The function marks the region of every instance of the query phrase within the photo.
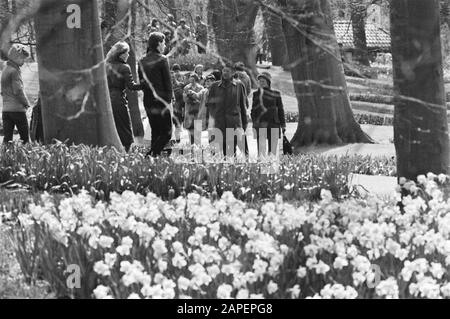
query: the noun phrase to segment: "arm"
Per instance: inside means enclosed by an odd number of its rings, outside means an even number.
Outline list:
[[[143,73],[143,72],[141,68],[141,62],[142,64],[141,60],[138,64],[138,75],[139,81],[142,86],[142,88],[145,88],[147,86],[146,83]]]
[[[186,103],[190,102],[188,100],[187,92],[189,88],[189,86],[186,86],[184,90],[183,91],[183,101]]]
[[[166,91],[165,96],[161,97],[168,103],[172,102],[173,95],[173,89],[169,65],[167,58],[164,57],[162,61],[162,69],[161,73],[163,82],[166,89]]]
[[[284,129],[286,128],[286,124],[284,108],[281,96],[281,94],[279,94],[277,98],[278,114],[280,122],[280,126]]]
[[[133,77],[130,66],[127,64],[126,63],[123,67],[122,71],[122,75],[124,78],[126,87],[130,90],[136,91],[138,90],[142,90],[143,86],[144,85],[135,83]]]
[[[24,107],[29,108],[30,104],[25,94],[23,87],[23,83],[20,77],[20,73],[16,71],[11,74],[11,79],[12,89],[13,93],[15,96]]]
[[[260,102],[259,95],[259,89],[257,92],[253,93],[252,107],[251,110],[251,116],[253,123],[257,122],[259,115]]]
[[[243,85],[238,85],[238,87],[240,91],[240,110],[243,128],[245,130],[246,130],[248,125],[247,110],[248,100],[246,94],[245,89]]]

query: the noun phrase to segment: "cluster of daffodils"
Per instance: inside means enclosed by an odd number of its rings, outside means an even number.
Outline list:
[[[447,176],[419,176],[418,184],[403,181],[402,187],[410,191],[412,195],[383,201],[377,198],[349,199],[343,202],[334,201],[329,191],[322,190],[320,202],[293,206],[277,196],[276,200],[254,208],[234,198],[233,193],[226,193],[216,201],[193,194],[167,202],[152,194],[144,196],[131,192],[112,194],[110,203],[96,202],[86,193],[59,201],[45,194],[40,203],[29,207],[29,214],[20,215],[20,225],[41,232],[38,244],[43,265],[61,262],[81,265],[83,282],[92,286],[84,297],[109,298],[408,298],[450,298],[450,200],[446,200],[442,190]],[[59,273],[53,269],[43,273],[50,283],[61,282],[51,277]],[[402,211],[397,203],[402,200]]]

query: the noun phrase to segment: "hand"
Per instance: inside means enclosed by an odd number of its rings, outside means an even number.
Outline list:
[[[286,128],[282,128],[283,135],[287,134],[286,133]]]

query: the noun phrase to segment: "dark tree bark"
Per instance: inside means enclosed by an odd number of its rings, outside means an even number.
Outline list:
[[[366,32],[365,27],[366,27],[367,9],[367,4],[359,0],[351,0],[350,3],[352,26],[353,34],[353,38],[355,49],[354,60],[360,64],[366,66],[370,66],[367,44]]]
[[[236,62],[241,61],[245,63],[246,67],[250,69],[256,74],[256,52],[255,48],[256,44],[255,35],[253,30],[259,8],[257,1],[251,0],[210,0],[208,9],[209,11],[209,24],[211,25],[215,35],[215,42],[217,46],[218,53],[224,58],[225,62]]]
[[[440,31],[439,0],[392,0],[391,5],[391,31],[394,73],[394,83],[396,96],[394,118],[394,135],[397,158],[397,164],[398,176],[414,180],[418,175],[432,172],[436,174],[448,172],[449,160],[449,144],[448,129],[442,61]]]
[[[175,19],[175,21],[178,21],[178,16],[177,7],[175,1],[176,0],[166,0],[167,4],[167,7],[169,11],[169,13],[173,15]]]
[[[131,68],[134,79],[137,80],[137,64],[135,52],[135,44],[134,37],[136,22],[136,3],[134,2],[130,5],[128,1],[106,0],[105,3],[105,18],[106,28],[103,33],[106,33],[106,40],[104,44],[105,55],[114,44],[120,40],[126,40],[130,47],[130,56],[128,62]],[[134,91],[127,90],[128,107],[129,107],[133,130],[133,135],[137,137],[144,137],[144,128],[142,122],[139,106],[138,93]],[[131,9],[131,23],[129,23],[129,19],[125,19],[122,23],[119,23]],[[130,37],[126,37],[129,33]]]
[[[299,147],[317,144],[364,143],[373,143],[372,139],[364,133],[354,118],[347,92],[347,87],[342,63],[331,17],[331,9],[328,0],[281,0],[282,8],[286,15],[283,21],[283,28],[290,61],[290,66],[299,108],[300,119],[297,131],[292,141],[294,147]],[[298,25],[299,29],[293,25]]]
[[[9,49],[10,45],[10,36],[8,31],[6,30],[10,15],[10,11],[9,7],[8,0],[0,0],[0,59],[5,60],[7,59],[7,53]]]
[[[97,4],[97,0],[44,0],[36,16],[35,21],[39,75],[44,133],[44,139],[46,143],[52,143],[55,139],[69,143],[82,144],[97,146],[113,146],[120,150],[123,149],[115,127],[107,83],[102,42],[100,32],[100,24]],[[72,14],[67,12],[68,5],[78,5],[81,9],[80,15],[81,23],[79,28],[68,22]]]
[[[288,63],[288,59],[287,50],[285,40],[283,34],[282,23],[282,19],[280,15],[273,12],[265,6],[263,6],[263,13],[264,25],[268,36],[271,54],[272,56],[272,65],[277,66],[282,66]],[[266,5],[270,6],[275,4],[275,1],[271,1]]]

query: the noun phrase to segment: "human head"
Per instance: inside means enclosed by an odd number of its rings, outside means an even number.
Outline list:
[[[173,21],[174,20],[174,16],[172,14],[168,14],[167,16],[167,20],[169,21]]]
[[[216,80],[215,76],[212,74],[211,74],[207,76],[205,82],[205,87],[209,88]]]
[[[174,64],[172,67],[172,71],[175,72],[180,72],[181,70],[181,68],[179,64]]]
[[[238,72],[244,72],[245,70],[245,64],[242,62],[238,62],[234,64],[234,70]]]
[[[163,53],[165,49],[165,35],[159,32],[153,32],[152,34],[151,32],[148,42],[148,49],[149,51]]]
[[[193,73],[190,73],[189,78],[189,83],[194,84],[194,83],[198,83],[199,81],[199,77],[195,72],[191,72]]]
[[[9,50],[8,53],[8,60],[12,61],[18,65],[22,67],[25,62],[25,61],[30,55],[26,49],[21,45],[17,44],[13,44]]]
[[[232,66],[227,65],[223,67],[222,72],[222,79],[226,81],[231,79],[233,75],[233,71],[231,67]]]
[[[266,72],[262,72],[259,76],[258,74],[258,79],[260,87],[265,88],[270,88],[271,86],[272,78],[270,74],[271,73]]]
[[[186,25],[186,20],[184,19],[180,19],[179,24],[181,25],[179,26],[183,26],[182,27]]]
[[[197,74],[201,76],[203,72],[204,68],[204,66],[202,64],[198,64],[196,67],[195,65],[194,72]]]
[[[222,72],[218,69],[214,69],[216,70],[213,70],[211,74],[214,75],[216,81],[220,81],[222,78]]]
[[[153,19],[151,23],[151,26],[157,28],[159,27],[159,20],[157,19]]]
[[[195,19],[195,20],[197,23],[201,22],[202,19],[201,18],[198,14]]]
[[[129,45],[125,42],[124,41],[120,41],[116,43],[112,46],[112,47],[107,54],[106,59],[107,62],[109,62],[117,60],[121,60],[125,63],[128,59],[130,49]]]

